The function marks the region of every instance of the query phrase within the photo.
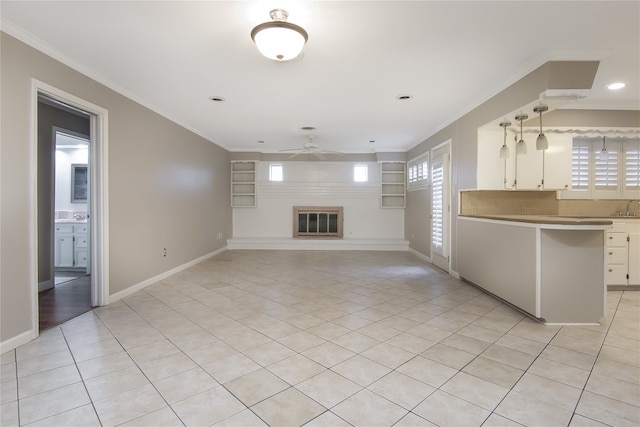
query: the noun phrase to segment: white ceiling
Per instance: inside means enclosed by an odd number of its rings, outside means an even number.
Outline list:
[[[302,146],[308,135],[302,126],[316,126],[314,141],[323,149],[350,152],[406,151],[548,60],[602,60],[590,95],[571,108],[640,109],[640,1],[496,1],[303,1],[281,0],[239,1],[151,1],[129,2],[71,1],[1,1],[2,29],[229,150],[273,152]],[[310,36],[301,59],[280,63],[261,57],[249,35],[254,26],[269,19],[268,10],[278,7],[288,9],[289,21],[305,27]],[[605,85],[619,79],[629,84],[620,92],[607,91]],[[404,93],[414,97],[402,102],[395,98]],[[227,100],[218,104],[209,100],[212,95]]]

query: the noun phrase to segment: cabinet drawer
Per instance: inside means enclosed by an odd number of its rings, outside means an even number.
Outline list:
[[[627,285],[627,265],[608,265],[606,269],[607,285]]]
[[[627,233],[607,233],[607,247],[622,247],[627,245]]]
[[[626,232],[626,223],[613,221],[613,223],[609,226],[608,231],[611,232]]]
[[[75,239],[75,247],[78,248],[87,248],[87,238],[85,237],[80,237],[76,236]]]
[[[82,224],[80,225],[74,225],[74,232],[82,234],[82,233],[86,234],[88,229],[87,226],[87,224]]]
[[[624,247],[612,247],[606,249],[607,257],[607,264],[627,264],[628,254],[627,249]]]
[[[55,227],[55,231],[58,233],[73,233],[73,225],[71,224],[56,224]]]

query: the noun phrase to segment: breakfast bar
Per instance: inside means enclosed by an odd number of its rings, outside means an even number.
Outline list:
[[[587,219],[550,216],[498,215],[494,216],[458,216],[458,271],[461,278],[483,289],[547,324],[597,324],[605,314],[606,306],[605,261],[605,231],[613,222],[606,219]]]

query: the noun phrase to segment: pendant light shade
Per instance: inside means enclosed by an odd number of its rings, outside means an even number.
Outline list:
[[[502,148],[501,146],[500,151],[500,158],[504,158],[505,159],[509,157],[509,149],[507,145],[506,146],[507,131],[507,127],[511,125],[511,122],[507,121],[504,121],[499,124],[503,129],[504,131],[504,136]]]
[[[520,140],[517,142],[516,147],[516,154],[526,154],[527,150],[526,144],[523,138],[523,126],[522,122],[528,118],[528,114],[520,114],[515,117],[515,121],[516,120],[520,122]]]
[[[275,9],[270,12],[272,21],[260,24],[253,28],[251,32],[251,38],[255,42],[258,49],[265,57],[279,61],[287,61],[298,57],[308,39],[308,34],[303,28],[297,25],[287,22],[288,14],[284,9]]]
[[[600,160],[605,161],[607,161],[609,157],[609,154],[606,147],[606,137],[603,136],[603,145],[599,155]]]
[[[544,134],[542,128],[542,113],[548,111],[548,107],[545,105],[539,105],[534,108],[533,112],[539,113],[540,121],[540,132],[537,138],[536,143],[536,150],[544,150],[548,149],[548,142],[547,138]]]

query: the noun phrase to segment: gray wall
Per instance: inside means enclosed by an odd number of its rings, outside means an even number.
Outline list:
[[[477,128],[537,100],[542,92],[548,89],[590,89],[599,63],[594,61],[557,61],[546,63],[523,78],[408,151],[407,160],[412,159],[428,151],[439,144],[451,139],[451,210],[452,214],[450,255],[452,270],[457,272],[457,237],[456,218],[458,210],[458,190],[476,188],[477,156]],[[409,192],[407,199],[407,207],[405,211],[406,236],[416,236],[410,243],[410,248],[430,257],[430,223],[422,220],[430,211],[430,195],[425,201],[425,195],[418,192]]]
[[[230,165],[227,151],[9,36],[1,33],[1,139],[0,302],[0,341],[5,342],[33,329],[29,286],[35,286],[36,279],[30,270],[30,245],[35,239],[31,225],[35,217],[35,207],[30,194],[31,182],[36,179],[36,172],[32,166],[31,129],[31,78],[37,79],[108,110],[109,114],[109,184],[110,294],[116,293],[223,247],[232,230],[230,201]],[[160,255],[164,246],[169,253],[165,259]],[[216,233],[224,233],[224,239],[216,240]]]

